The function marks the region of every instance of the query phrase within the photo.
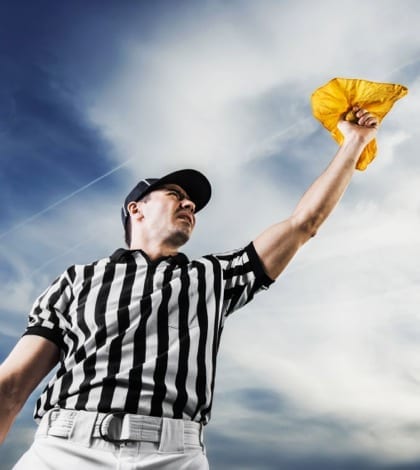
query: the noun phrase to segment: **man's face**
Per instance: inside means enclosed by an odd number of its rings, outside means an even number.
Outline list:
[[[178,247],[183,245],[189,240],[195,225],[195,205],[189,198],[188,194],[179,186],[175,184],[167,184],[160,188],[151,192],[145,200],[139,202],[143,216],[143,229],[147,231],[148,236],[153,237],[157,240],[161,240],[165,243],[173,247]]]

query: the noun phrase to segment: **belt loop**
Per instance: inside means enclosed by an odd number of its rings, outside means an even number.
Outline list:
[[[180,453],[184,452],[184,424],[183,420],[179,419],[174,419],[162,418],[162,423],[161,436],[159,448],[159,452],[166,453],[172,453],[176,452]]]
[[[69,438],[74,424],[74,419],[75,411],[71,410],[54,408],[51,413],[48,417],[48,429],[47,434],[51,436],[65,438]]]
[[[42,417],[39,423],[38,428],[36,432],[36,437],[45,437],[48,433],[49,427],[50,429],[51,420],[51,416],[54,411],[56,411],[56,408],[51,408],[53,409],[48,410]]]

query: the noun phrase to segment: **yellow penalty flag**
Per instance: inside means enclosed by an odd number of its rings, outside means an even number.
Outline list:
[[[334,139],[341,145],[344,139],[343,136],[337,127],[339,120],[343,118],[354,123],[356,119],[352,111],[353,106],[357,105],[361,108],[366,109],[377,117],[380,123],[392,107],[395,102],[406,95],[408,90],[405,86],[397,84],[385,83],[381,83],[358,79],[335,78],[319,88],[312,94],[311,103],[314,117],[318,119],[326,129],[330,131]],[[375,158],[377,151],[377,147],[376,140],[372,140],[364,149],[357,163],[356,168],[360,170],[365,170],[369,163]]]

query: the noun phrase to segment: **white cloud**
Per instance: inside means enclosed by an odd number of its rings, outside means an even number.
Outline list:
[[[255,150],[289,125],[275,129],[275,122],[266,130],[260,128],[262,121],[246,103],[281,85],[288,87],[288,93],[301,98],[303,93],[309,95],[312,90],[334,76],[357,76],[385,82],[391,72],[411,58],[415,48],[414,37],[418,28],[405,27],[399,34],[395,35],[395,23],[401,15],[400,8],[391,2],[384,2],[379,10],[376,2],[365,2],[341,12],[335,2],[326,1],[315,4],[308,2],[282,3],[267,1],[258,3],[244,2],[217,9],[195,9],[194,14],[171,18],[167,30],[157,42],[145,44],[128,43],[125,64],[112,79],[106,93],[99,96],[90,112],[92,120],[101,126],[117,147],[123,160],[129,155],[137,158],[132,169],[138,171],[160,170],[162,166],[189,164],[210,167],[217,163],[232,171],[251,155],[258,159]],[[307,114],[292,117],[305,120]]]

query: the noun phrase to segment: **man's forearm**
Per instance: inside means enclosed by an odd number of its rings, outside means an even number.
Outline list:
[[[18,391],[16,390],[12,379],[6,378],[2,378],[1,367],[0,368],[0,445],[4,441],[10,428],[14,422],[15,418],[20,410],[22,405],[18,403]]]
[[[337,204],[348,186],[354,173],[357,161],[362,151],[366,144],[362,139],[357,138],[353,138],[343,144],[339,149],[335,157],[327,168],[315,181],[304,194],[295,209],[292,216],[298,226],[307,234],[309,238],[315,235],[319,227],[329,215]]]

